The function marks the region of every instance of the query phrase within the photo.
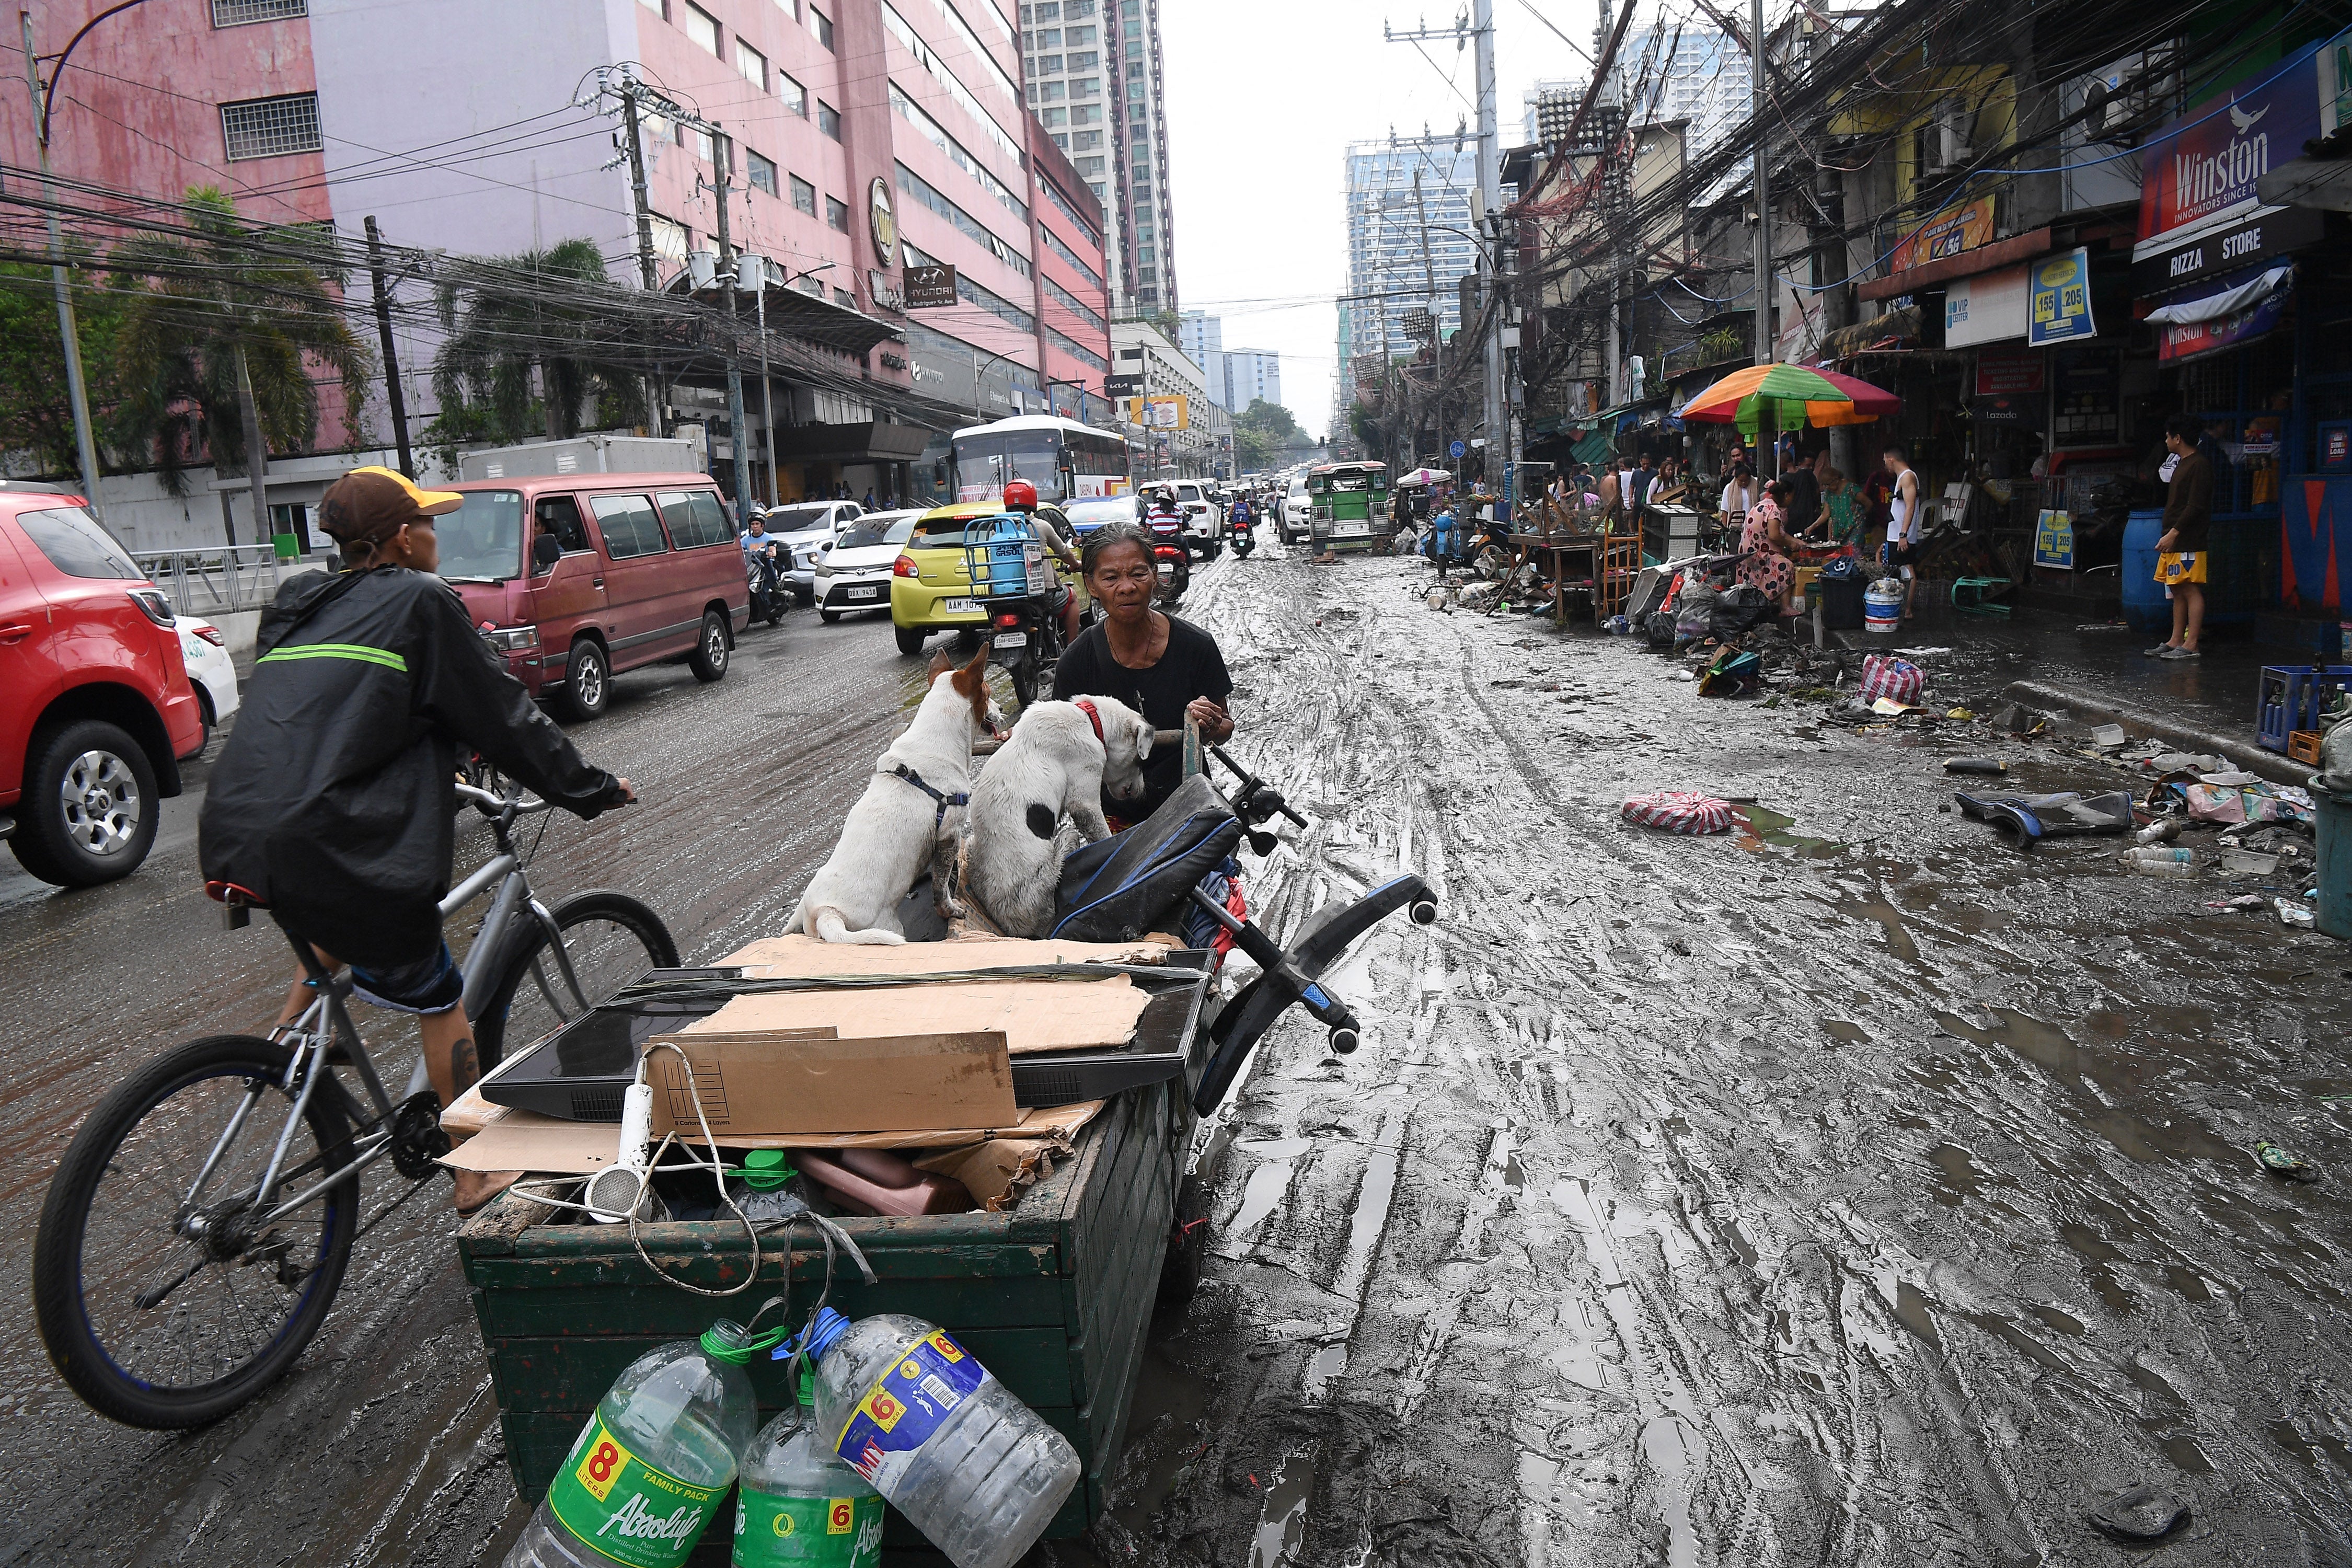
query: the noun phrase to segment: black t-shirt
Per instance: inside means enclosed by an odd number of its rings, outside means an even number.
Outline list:
[[[1182,731],[1188,703],[1202,696],[1224,704],[1233,686],[1215,639],[1184,620],[1170,616],[1168,644],[1157,664],[1142,669],[1122,667],[1112,655],[1103,623],[1087,628],[1059,658],[1055,679],[1055,697],[1063,701],[1085,695],[1112,698],[1139,711],[1158,731]],[[1154,747],[1144,767],[1148,793],[1142,803],[1103,802],[1104,809],[1135,823],[1165,802],[1182,781],[1182,746]]]
[[[1818,478],[1811,468],[1799,465],[1781,476],[1789,489],[1790,500],[1783,526],[1788,532],[1794,534],[1808,527],[1818,518],[1821,509],[1821,493]]]

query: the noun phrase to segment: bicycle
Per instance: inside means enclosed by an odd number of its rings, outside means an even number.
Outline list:
[[[165,1051],[119,1085],[80,1126],[51,1181],[37,1231],[32,1276],[37,1324],[52,1363],[76,1394],[96,1412],[129,1426],[166,1430],[201,1426],[246,1404],[288,1370],[318,1331],[341,1285],[352,1245],[417,1193],[449,1147],[421,1056],[399,1100],[392,1099],[345,1006],[352,981],[324,969],[307,942],[289,936],[317,995],[298,1018],[262,1036],[211,1035]],[[534,895],[525,869],[545,831],[524,852],[513,843],[516,823],[551,805],[458,784],[458,794],[492,819],[495,853],[439,903],[444,921],[486,890],[496,889],[461,969],[482,1072],[502,1061],[507,1040],[535,1041],[651,969],[677,966],[677,947],[658,916],[639,900],[610,889],[583,892],[548,907]],[[386,1158],[410,1187],[361,1226],[361,1173]],[[232,928],[249,923],[252,898],[221,889]],[[357,1079],[357,1098],[337,1069]]]

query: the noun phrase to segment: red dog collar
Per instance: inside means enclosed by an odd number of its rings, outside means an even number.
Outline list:
[[[1082,697],[1075,700],[1073,705],[1084,711],[1089,719],[1098,742],[1107,744],[1099,714],[1091,700]]]

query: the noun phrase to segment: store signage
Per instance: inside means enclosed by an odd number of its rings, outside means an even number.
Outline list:
[[[876,308],[899,311],[905,309],[904,294],[897,282],[888,272],[878,269],[868,269],[867,276],[869,296]]]
[[[907,308],[910,310],[951,307],[958,303],[956,268],[949,265],[910,266],[904,269],[904,292]]]
[[[2187,229],[2198,232],[2252,215],[2259,204],[2257,183],[2273,168],[2302,156],[2304,143],[2319,136],[2340,110],[2338,50],[2352,41],[2351,33],[2322,44],[2307,47],[2252,81],[2199,103],[2148,140],[2142,152],[2143,181],[2136,264],[2159,247],[2149,243]]]
[[[1992,238],[1994,227],[1994,197],[1989,195],[1969,203],[1944,209],[1902,237],[1889,258],[1889,276],[1986,245]]]
[[[877,259],[884,268],[894,267],[898,263],[898,236],[889,184],[887,179],[877,176],[872,180],[869,189],[869,225]]]
[[[1129,398],[1139,395],[1142,390],[1142,377],[1139,375],[1107,375],[1105,382],[1105,395],[1111,398]]]
[[[2033,393],[1993,396],[1980,396],[1970,401],[1972,417],[1980,424],[2011,426],[2039,430],[2042,423],[2041,397]]]
[[[2035,536],[2033,564],[2073,572],[2075,563],[2074,532],[2070,513],[2064,510],[2044,510],[2039,513]]]
[[[2249,310],[2209,321],[2161,325],[2158,342],[2158,363],[2171,363],[2240,345],[2265,334],[2278,324],[2293,291],[2282,289]]]
[[[1187,398],[1181,395],[1154,395],[1147,397],[1132,397],[1128,400],[1128,417],[1129,422],[1156,430],[1189,429],[1189,405]]]
[[[2112,446],[2119,439],[2119,360],[2114,351],[2085,348],[2056,350],[2052,375],[2054,395],[2051,424],[2053,448],[2074,449]]]
[[[2087,247],[2042,258],[2032,265],[2031,321],[2028,342],[2039,346],[2092,338],[2097,335],[2090,293],[2090,267]]]
[[[2024,338],[2027,327],[2028,267],[2018,267],[1952,281],[1946,295],[1946,342],[1950,348]]]
[[[2039,353],[2013,351],[2002,353],[1988,352],[1979,355],[1975,387],[1976,395],[1984,397],[2005,396],[2042,391],[2045,384],[2044,356]]]
[[[2289,254],[2318,242],[2324,236],[2325,214],[2316,208],[2295,207],[2282,209],[2263,209],[2248,217],[2154,251],[2132,266],[2134,295],[2142,299],[2160,296],[2246,265]]]

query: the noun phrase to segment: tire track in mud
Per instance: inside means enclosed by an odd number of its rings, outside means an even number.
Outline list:
[[[1221,575],[1202,611],[1258,705],[1243,710],[1244,756],[1315,810],[1333,864],[1364,842],[1376,870],[1417,858],[1449,881],[1427,982],[1370,942],[1362,968],[1383,1008],[1444,1020],[1391,1084],[1340,1062],[1296,1027],[1271,1037],[1228,1119],[1277,1142],[1363,1133],[1363,1103],[1394,1089],[1418,1106],[1372,1280],[1345,1337],[1346,1367],[1306,1421],[1297,1397],[1358,1157],[1290,1155],[1257,1242],[1220,1266],[1176,1339],[1243,1357],[1195,1437],[1223,1476],[1224,1502],[1173,1494],[1150,1515],[1166,1562],[1234,1562],[1278,1514],[1301,1562],[2024,1563],[2097,1552],[2079,1513],[2097,1487],[2179,1464],[2206,1526],[2168,1557],[2252,1563],[2264,1544],[2345,1552],[2347,1407],[2341,1349],[2262,1345],[2291,1299],[2348,1326],[2326,1268],[2341,1255],[2256,1184],[2177,1167],[2226,1158],[2129,1109],[2147,1068],[2084,1066],[2099,1038],[2079,1015],[2146,1006],[2116,985],[2109,943],[2070,952],[2049,888],[1963,840],[1803,857],[1633,836],[1613,821],[1620,792],[1746,776],[1814,802],[1843,780],[1883,776],[1888,756],[1844,738],[1809,746],[1794,784],[1769,715],[1727,705],[1704,722],[1660,717],[1660,670],[1618,646],[1523,637],[1512,623],[1430,613],[1400,592],[1412,569],[1370,561],[1320,570],[1267,562]],[[1583,733],[1637,735],[1642,752],[1545,750],[1547,679],[1578,691]],[[1263,1466],[1310,1425],[1323,1445],[1311,1488],[1266,1505]],[[2252,1394],[2279,1417],[2225,1436],[2194,1414],[2191,1388]],[[2088,1146],[2070,1133],[2081,1100],[2115,1124]],[[1792,946],[1845,956],[1826,973],[1780,959]],[[1248,1169],[1229,1172],[1219,1215],[1238,1209]],[[1293,895],[1313,856],[1284,866]],[[2178,940],[2142,939],[2172,962]]]

